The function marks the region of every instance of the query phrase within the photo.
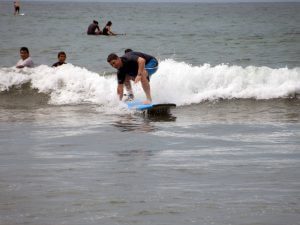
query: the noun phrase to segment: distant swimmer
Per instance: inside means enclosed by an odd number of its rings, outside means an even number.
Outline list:
[[[102,32],[98,24],[98,21],[94,20],[92,24],[89,25],[87,32],[88,35],[98,35],[102,34]]]
[[[19,16],[20,12],[20,4],[18,0],[17,0],[15,1],[14,2],[14,15],[17,15],[18,14]]]
[[[34,64],[31,58],[30,59],[29,51],[27,47],[21,47],[20,52],[20,56],[21,58],[16,65],[16,69],[17,68],[31,67],[30,68],[34,67]]]
[[[110,21],[109,20],[103,30],[102,34],[108,36],[114,36],[118,34],[115,34],[115,33],[111,31],[112,22]]]
[[[144,53],[138,52],[129,52],[122,56],[123,57],[118,57],[116,54],[112,53],[107,57],[107,61],[110,65],[118,70],[117,75],[118,81],[117,94],[119,95],[119,99],[122,100],[123,96],[124,89],[124,85],[128,81],[132,80],[136,83],[141,82],[142,86],[148,100],[143,103],[150,104],[152,101],[149,80],[150,82],[150,76],[156,72],[158,68],[158,62],[156,58],[150,55]]]
[[[66,58],[66,53],[62,51],[58,53],[58,62],[55,63],[51,66],[53,67],[57,67],[67,63],[65,62]]]

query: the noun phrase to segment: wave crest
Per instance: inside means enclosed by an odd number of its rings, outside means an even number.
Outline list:
[[[221,65],[213,66],[206,64],[199,66],[193,66],[183,62],[178,62],[168,59],[161,62],[158,71],[151,78],[151,85],[153,100],[156,102],[172,102],[178,105],[187,105],[209,100],[210,101],[220,99],[234,99],[232,98],[245,99],[251,98],[258,99],[266,99],[294,97],[300,93],[300,68],[284,68],[274,69],[266,67],[261,67],[249,66],[245,68],[238,66]],[[49,104],[61,105],[64,104],[76,104],[89,103],[105,105],[117,105],[119,104],[116,92],[117,81],[115,76],[101,76],[84,68],[78,67],[71,64],[68,64],[55,68],[44,65],[39,66],[35,68],[25,68],[21,70],[14,68],[0,68],[0,92],[3,93],[11,92],[17,88],[21,89],[28,88],[28,85],[23,85],[30,83],[30,88],[49,96]],[[141,85],[133,85],[133,89],[137,98],[145,98]]]

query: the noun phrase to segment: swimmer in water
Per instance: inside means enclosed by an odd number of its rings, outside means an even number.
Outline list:
[[[66,58],[66,53],[62,51],[58,53],[58,62],[55,63],[51,66],[53,67],[57,67],[67,63],[65,62]]]
[[[108,36],[114,36],[118,34],[115,34],[115,33],[111,31],[112,22],[110,21],[109,20],[103,30],[102,34]]]
[[[27,47],[22,47],[20,50],[20,56],[21,58],[16,65],[16,68],[22,68],[27,67],[31,68],[34,67],[34,64],[31,58],[30,57],[29,51]]]
[[[98,23],[99,22],[94,20],[92,24],[89,25],[87,32],[88,35],[101,35],[102,33],[102,32],[98,24]]]

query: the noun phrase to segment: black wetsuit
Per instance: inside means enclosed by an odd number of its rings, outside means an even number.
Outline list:
[[[89,25],[87,32],[88,35],[96,35],[96,30],[97,28],[100,32],[100,29],[98,25],[94,23],[93,23]]]
[[[57,67],[67,63],[63,62],[59,62],[59,61],[55,63],[51,66],[53,67]]]
[[[138,63],[137,61],[139,57],[144,58],[146,62],[144,63],[146,64],[152,59],[156,59],[152,56],[144,53],[138,52],[129,52],[127,53],[121,57],[120,57],[122,61],[123,65],[118,71],[117,73],[118,81],[119,84],[124,84],[126,76],[127,75],[132,76],[130,77],[135,77],[137,76],[138,68]]]

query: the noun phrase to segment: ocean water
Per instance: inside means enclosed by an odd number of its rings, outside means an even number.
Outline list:
[[[0,1],[0,211],[0,224],[47,224],[162,225],[176,224],[227,225],[298,225],[300,220],[300,29],[300,3],[199,4],[193,3],[108,3],[22,2],[21,9],[25,16],[13,16],[12,2]],[[123,103],[118,101],[116,94],[116,71],[107,64],[106,57],[111,51],[121,55],[127,47],[156,56],[160,62],[159,70],[151,79],[153,100],[159,103],[172,102],[178,106],[166,115],[146,115],[128,110]],[[88,24],[95,19],[99,20],[101,28],[109,20],[113,21],[112,31],[127,34],[114,37],[94,36],[90,37],[85,34]],[[14,67],[19,58],[20,46],[27,46],[36,65],[33,69],[26,68],[21,70]],[[57,68],[50,67],[56,60],[57,53],[62,50],[67,53],[67,64]],[[145,98],[140,85],[132,85],[138,99]]]

